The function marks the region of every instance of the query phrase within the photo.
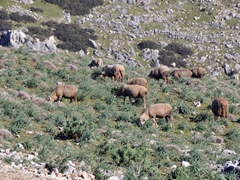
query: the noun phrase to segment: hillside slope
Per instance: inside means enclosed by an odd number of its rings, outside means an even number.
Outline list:
[[[8,163],[15,168],[46,175],[50,178],[55,177],[63,179],[81,177],[87,173],[90,179],[107,179],[114,176],[118,179],[191,179],[237,179],[239,175],[236,167],[238,163],[234,161],[239,159],[239,144],[240,136],[239,129],[240,101],[239,90],[240,84],[238,80],[232,79],[224,74],[231,74],[238,69],[239,53],[239,33],[238,29],[240,5],[233,1],[229,2],[221,1],[152,1],[105,1],[103,6],[94,7],[89,15],[81,16],[71,16],[71,20],[85,28],[93,29],[98,38],[95,42],[97,46],[88,48],[89,54],[80,57],[78,53],[63,51],[59,48],[57,53],[44,54],[24,48],[15,49],[4,47],[0,47],[0,103],[0,128],[7,129],[13,134],[13,138],[1,139],[0,157],[4,163]],[[146,77],[150,71],[148,67],[152,60],[144,61],[142,50],[138,49],[138,44],[144,40],[150,40],[159,44],[163,47],[172,42],[176,42],[194,50],[192,55],[184,60],[188,62],[187,68],[194,66],[204,66],[207,70],[207,74],[204,79],[190,78],[183,78],[175,79],[170,77],[169,84]],[[133,103],[127,99],[124,105],[122,98],[114,99],[114,94],[128,79],[141,76],[148,80],[147,106],[156,103],[170,103],[173,108],[173,119],[172,126],[164,119],[157,119],[159,127],[155,127],[151,119],[140,127],[139,118],[144,110],[141,100]],[[101,68],[90,69],[86,66],[91,62],[92,57],[102,57],[104,64],[123,63],[127,74],[121,82],[112,81],[109,77],[104,81],[100,81]],[[76,106],[64,98],[62,103],[51,103],[45,100],[59,82],[76,85],[78,89],[78,101]],[[212,101],[219,97],[224,97],[229,101],[229,118],[220,118],[216,121],[210,109]],[[16,4],[26,9],[30,6],[57,8],[54,18],[58,20],[63,13],[59,7],[36,0],[32,5]],[[41,14],[47,22],[54,13],[49,10]],[[12,6],[13,2],[0,4],[5,8]],[[192,104],[198,100],[202,106],[196,107]],[[181,165],[185,161],[191,165],[185,168]]]

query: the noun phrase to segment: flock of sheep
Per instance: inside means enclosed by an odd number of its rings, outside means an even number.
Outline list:
[[[131,98],[136,99],[141,97],[143,105],[146,109],[140,117],[140,124],[143,125],[151,117],[156,127],[157,125],[156,118],[164,118],[168,121],[172,122],[172,113],[173,109],[171,105],[167,103],[150,104],[148,108],[146,108],[146,97],[148,93],[148,81],[144,78],[135,78],[127,81],[127,83],[121,86],[119,90],[116,92],[115,97],[124,96],[124,104],[125,102],[125,98],[128,96],[131,103]],[[77,103],[78,88],[73,85],[58,85],[53,91],[46,99],[51,102],[56,101],[60,102],[63,97],[67,98],[76,103]],[[113,65],[107,65],[103,67],[101,72],[100,79],[103,80],[106,76],[118,81],[124,78],[125,72],[124,66],[118,64]],[[227,118],[229,110],[229,106],[228,101],[224,98],[216,98],[212,103],[212,111],[216,118],[221,117]],[[190,77],[203,78],[206,73],[205,69],[200,67],[189,69],[175,69],[171,74],[174,78],[185,77]],[[157,80],[162,79],[168,84],[168,79],[169,73],[167,67],[158,67],[160,68],[155,68],[150,72],[148,76]],[[95,67],[102,67],[103,63],[102,59],[93,59],[91,63],[88,65],[90,68]]]

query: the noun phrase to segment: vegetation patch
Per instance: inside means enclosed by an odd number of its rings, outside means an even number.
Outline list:
[[[72,14],[70,15],[77,15],[81,16],[82,15],[88,14],[93,7],[100,6],[104,4],[104,1],[102,0],[78,0],[74,1],[62,0],[63,1],[55,0],[43,0],[46,2],[60,6],[60,7],[66,11],[67,12]]]
[[[21,22],[28,23],[35,23],[38,21],[36,19],[31,16],[27,15],[21,15],[18,13],[12,12],[14,13],[12,13],[9,15],[10,19],[19,23]]]
[[[59,44],[56,46],[62,49],[66,49],[70,51],[76,52],[80,50],[82,50],[86,53],[87,52],[87,48],[91,46],[89,40],[89,39],[96,40],[97,40],[98,37],[94,34],[94,30],[92,29],[82,28],[77,24],[66,24],[62,23],[58,24],[58,23],[52,21],[48,21],[48,22],[42,24],[55,29],[53,32],[56,37],[63,42]]]

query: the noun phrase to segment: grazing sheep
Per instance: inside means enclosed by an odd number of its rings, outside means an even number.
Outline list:
[[[229,110],[229,106],[228,101],[224,98],[216,98],[212,103],[211,109],[214,115],[215,115],[215,119],[218,119],[216,118],[221,117],[226,118],[228,115]]]
[[[156,121],[156,117],[163,118],[165,118],[167,122],[168,120],[172,121],[172,106],[170,104],[166,103],[160,103],[158,104],[153,104],[148,107],[140,117],[140,122],[142,126],[149,118],[153,118],[153,121],[156,127],[158,126]]]
[[[128,85],[126,84],[124,85],[116,92],[115,97],[124,96],[124,102],[125,104],[125,100],[126,96],[128,96],[131,103],[131,98],[137,99],[135,98],[141,98],[145,109],[146,105],[146,100],[145,98],[148,93],[148,89],[142,86],[138,85]]]
[[[148,83],[146,79],[144,78],[134,78],[129,80],[128,80],[126,84],[131,85],[138,85],[148,88]]]
[[[192,77],[192,73],[193,75],[192,71],[191,71],[187,69],[176,69],[172,72],[172,76],[177,79],[180,77]]]
[[[78,89],[76,86],[72,85],[57,85],[57,86],[53,91],[47,98],[47,101],[51,101],[52,102],[56,100],[58,100],[59,103],[62,99],[62,97],[63,97],[67,98],[71,100],[71,103],[74,99],[75,104],[77,103],[77,99]]]
[[[93,59],[89,65],[87,66],[91,68],[96,67],[100,67],[98,66],[102,67],[103,65],[103,60],[99,58],[95,59]]]
[[[204,68],[199,67],[191,69],[192,73],[192,77],[201,78],[202,80],[205,74],[206,74],[206,70]]]
[[[151,71],[148,76],[152,78],[154,78],[158,80],[160,79],[164,79],[165,82],[168,83],[168,69],[165,67],[158,67],[160,68],[156,68],[152,70]]]
[[[102,80],[106,77],[105,76],[111,77],[109,78],[119,80],[124,78],[125,72],[124,66],[120,65],[121,64],[116,64],[114,65],[109,65],[105,66],[102,68],[102,72],[100,76],[101,81]]]

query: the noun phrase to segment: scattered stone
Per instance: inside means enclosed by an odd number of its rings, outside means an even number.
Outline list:
[[[181,166],[186,168],[190,166],[190,163],[186,161],[182,161],[181,164]]]

